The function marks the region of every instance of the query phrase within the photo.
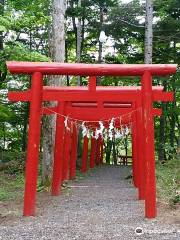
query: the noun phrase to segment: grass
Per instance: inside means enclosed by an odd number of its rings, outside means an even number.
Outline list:
[[[14,200],[22,196],[23,195],[24,185],[24,178],[23,174],[12,174],[14,175],[3,173],[5,172],[1,172],[0,177],[0,201],[10,200]]]
[[[157,196],[160,202],[163,202],[171,205],[172,206],[176,205],[176,204],[180,203],[180,167],[179,160],[171,160],[163,164],[157,163],[156,165],[157,187]],[[14,173],[14,174],[1,171],[0,174],[0,201],[14,200],[18,198],[22,198],[24,190],[24,174],[22,173]],[[96,171],[96,169],[92,169],[94,170],[89,171],[85,174],[81,173],[81,171],[77,169],[77,176],[75,180],[76,181],[78,181],[88,175],[93,171]],[[39,183],[38,186],[37,191],[41,191],[45,190]],[[40,179],[38,182],[40,183]]]
[[[157,163],[156,167],[157,185],[157,195],[160,201],[172,205],[170,206],[174,206],[179,203],[180,203],[180,167],[179,160],[175,159],[177,160],[170,160],[163,164]]]

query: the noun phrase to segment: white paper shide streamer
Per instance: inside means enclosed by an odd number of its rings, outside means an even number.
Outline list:
[[[81,129],[82,127],[82,133],[83,137],[87,136],[89,132],[87,127],[85,126],[85,122],[82,122]]]
[[[113,136],[114,132],[113,134],[114,126],[114,118],[112,118],[109,125],[109,131],[108,132],[109,138],[112,142]]]
[[[104,126],[102,121],[99,121],[99,126],[100,126],[97,130],[96,128],[95,134],[95,138],[98,139],[100,135],[102,138],[103,136],[103,131],[105,127]]]

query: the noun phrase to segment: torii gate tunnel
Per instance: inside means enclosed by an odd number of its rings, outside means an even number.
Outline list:
[[[30,111],[28,141],[26,165],[24,202],[24,216],[35,216],[36,193],[38,170],[39,149],[40,141],[41,117],[44,114],[53,114],[57,113],[54,153],[54,160],[52,184],[52,195],[59,195],[62,181],[69,178],[73,179],[76,175],[77,141],[77,130],[74,124],[72,134],[64,128],[64,116],[85,121],[91,121],[91,125],[96,126],[99,120],[122,116],[121,121],[127,124],[132,120],[132,158],[133,180],[134,184],[138,189],[138,198],[145,200],[145,217],[150,218],[156,217],[156,191],[155,168],[154,143],[154,116],[161,116],[161,109],[157,109],[153,107],[153,103],[157,101],[166,102],[173,100],[173,93],[169,92],[164,92],[162,87],[152,87],[152,76],[164,76],[172,74],[176,72],[177,65],[171,64],[136,64],[132,65],[124,64],[77,64],[55,63],[12,62],[7,62],[8,70],[14,74],[28,74],[32,75],[32,80],[31,89],[23,92],[9,92],[9,99],[12,101],[30,101]],[[49,87],[43,86],[43,75],[64,75],[89,76],[89,83],[88,87]],[[96,76],[140,76],[141,87],[96,87]],[[102,163],[103,146],[102,138],[97,139],[91,138],[90,168],[94,167],[96,157],[96,164]],[[86,172],[87,168],[88,146],[88,139],[85,135],[84,139],[81,172]],[[57,101],[57,107],[44,108],[42,104],[45,101]],[[115,121],[115,126],[120,127],[120,121]]]

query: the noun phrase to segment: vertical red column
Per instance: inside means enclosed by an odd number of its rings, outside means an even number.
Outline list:
[[[97,140],[96,153],[96,165],[99,165],[100,164],[101,152],[100,153],[101,149],[101,138],[99,135],[99,138]]]
[[[138,166],[139,172],[138,170],[139,178],[139,190],[138,192],[139,196],[139,200],[141,200],[145,199],[145,171],[144,150],[144,142],[143,138],[144,134],[143,130],[142,111],[142,107],[141,98],[138,98],[137,101],[137,111],[136,118],[137,126],[138,144]]]
[[[52,195],[56,196],[59,195],[62,178],[63,157],[63,146],[64,128],[64,117],[62,116],[64,109],[64,102],[60,103],[58,103],[58,105],[57,112],[62,115],[57,115],[56,122],[55,144],[54,155],[54,163],[53,170],[52,187]]]
[[[133,112],[132,119],[133,123],[132,124],[132,162],[133,178],[134,186],[137,187],[138,187],[138,165],[137,152],[138,148],[137,141],[137,133],[136,116],[136,112]]]
[[[82,165],[81,170],[82,172],[86,172],[87,171],[87,167],[88,153],[88,142],[89,140],[87,136],[85,136],[84,139],[83,147],[82,158]]]
[[[42,74],[39,72],[37,72],[32,75],[31,97],[30,108],[29,130],[28,134],[28,138],[27,155],[26,162],[25,183],[24,204],[24,208],[23,215],[26,216],[35,216],[36,191],[37,184],[38,170],[39,146],[40,142],[41,122],[41,111],[42,107],[41,106],[42,100],[43,78]]]
[[[76,167],[77,153],[78,137],[77,131],[77,127],[74,123],[73,127],[72,142],[71,156],[70,159],[70,173],[69,175],[70,179],[74,179],[76,176]]]
[[[71,142],[71,131],[69,122],[68,121],[68,125],[66,129],[65,128],[64,144],[64,150],[63,165],[63,171],[62,180],[65,181],[63,180],[68,180],[69,176],[69,166],[70,158]]]
[[[143,110],[144,132],[144,160],[146,165],[145,168],[146,179],[145,183],[146,188],[145,199],[145,216],[148,218],[152,218],[156,217],[156,187],[155,172],[155,168],[154,147],[154,128],[152,112],[152,79],[151,75],[147,70],[143,75],[141,80],[142,88],[142,102]]]
[[[101,140],[101,152],[100,163],[103,164],[103,158],[104,150],[103,145],[104,147],[104,142],[102,138]]]
[[[93,137],[91,137],[91,145],[90,160],[90,168],[94,168],[95,164],[95,155],[96,143],[96,139]]]

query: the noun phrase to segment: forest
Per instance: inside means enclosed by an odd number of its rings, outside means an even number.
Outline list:
[[[48,62],[55,61],[72,63],[76,62],[87,63],[98,63],[137,64],[144,63],[145,49],[145,19],[146,13],[145,1],[135,0],[130,1],[110,0],[68,0],[64,6],[63,18],[58,20],[60,24],[53,30],[53,23],[52,4],[59,1],[39,0],[0,0],[0,182],[0,201],[13,198],[12,193],[6,193],[7,188],[1,187],[13,177],[16,184],[22,188],[22,176],[24,171],[27,143],[29,104],[25,102],[10,103],[7,98],[8,90],[24,90],[30,88],[30,77],[25,75],[12,75],[7,70],[6,61],[19,61]],[[165,201],[169,201],[174,204],[180,201],[180,166],[179,162],[180,156],[180,70],[178,66],[177,73],[170,77],[153,78],[153,85],[162,85],[165,91],[171,91],[175,94],[173,102],[168,103],[156,104],[157,107],[161,107],[163,111],[162,117],[155,117],[155,142],[158,188]],[[166,64],[171,63],[180,64],[180,0],[153,0],[153,19],[152,64]],[[41,150],[41,162],[39,190],[44,189],[44,186],[48,186],[50,180],[49,173],[51,166],[51,160],[43,160],[47,155],[45,144],[53,144],[48,140],[52,137],[47,128],[51,120],[47,117],[43,119]],[[99,85],[121,86],[126,85],[139,85],[139,78],[132,82],[132,78],[103,77],[99,79]],[[81,85],[87,85],[87,78],[67,77],[60,80],[56,78],[55,83],[68,86]],[[113,143],[117,148],[120,152],[125,142],[107,143],[106,155],[114,159]],[[61,32],[60,46],[56,46],[56,30]],[[100,43],[99,37],[103,30],[106,39]],[[53,84],[52,79],[47,79],[47,85]]]

